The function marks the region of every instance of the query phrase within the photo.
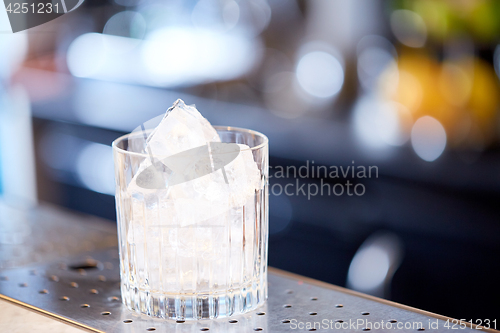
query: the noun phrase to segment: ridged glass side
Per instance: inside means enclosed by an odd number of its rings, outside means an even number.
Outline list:
[[[229,205],[223,214],[208,218],[200,223],[184,226],[182,222],[171,218],[173,209],[171,200],[163,200],[159,194],[131,194],[126,188],[143,159],[114,149],[115,165],[122,165],[115,168],[117,184],[116,199],[119,237],[122,299],[127,308],[137,312],[160,318],[179,320],[218,318],[244,313],[259,307],[267,298],[267,240],[268,236],[267,149],[267,145],[252,153],[262,176],[260,189],[256,190],[254,195],[247,198],[245,204],[237,207]]]
[[[143,229],[129,231],[134,209],[155,210],[147,207],[143,198],[133,204],[134,198],[126,198],[126,193],[117,196],[118,218],[120,232],[121,286],[123,301],[129,309],[155,317],[179,320],[223,317],[247,312],[261,305],[267,297],[267,273],[266,269],[267,257],[267,213],[262,211],[267,209],[265,190],[261,190],[242,207],[229,209],[228,213],[220,217],[226,220],[215,225],[207,225],[182,227],[178,225],[169,226],[149,224]],[[158,208],[155,213],[161,221],[161,214],[169,214]],[[123,233],[130,237],[122,237]]]

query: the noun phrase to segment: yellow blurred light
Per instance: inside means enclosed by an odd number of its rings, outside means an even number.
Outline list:
[[[455,106],[464,106],[469,99],[472,87],[472,79],[468,73],[461,67],[451,62],[446,62],[442,65],[442,69],[438,79],[438,84],[441,94],[443,95],[447,102]]]
[[[412,73],[405,70],[399,70],[399,83],[396,101],[406,106],[412,113],[416,113],[419,109],[422,102],[423,96],[423,87],[420,79]]]
[[[422,56],[405,54],[403,53],[399,59],[397,68],[393,67],[387,70],[385,74],[381,76],[380,83],[381,90],[384,97],[400,103],[407,107],[413,114],[418,114],[423,100],[426,80],[425,77],[428,76],[429,68],[429,62],[428,58]]]
[[[430,116],[437,121],[446,130],[448,146],[455,146],[483,147],[492,141],[497,124],[496,120],[498,106],[500,101],[498,95],[498,81],[492,66],[483,60],[471,57],[465,57],[452,61],[448,60],[440,63],[422,53],[409,52],[405,48],[399,58],[398,66],[386,70],[379,84],[379,92],[383,98],[400,103],[410,110],[414,119]]]

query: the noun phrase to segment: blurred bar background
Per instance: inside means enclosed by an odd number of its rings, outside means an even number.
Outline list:
[[[307,166],[377,166],[378,178],[347,178],[353,184],[363,184],[366,190],[363,196],[307,196],[270,192],[269,265],[452,317],[471,319],[495,319],[499,311],[500,237],[500,153],[499,148],[500,2],[493,0],[461,1],[402,0],[393,1],[289,0],[87,0],[76,10],[27,32],[0,35],[0,187],[1,201],[29,206],[38,202],[50,203],[115,221],[113,164],[110,144],[115,138],[134,129],[139,124],[164,112],[178,98],[195,105],[212,124],[250,128],[263,132],[270,138],[271,169]],[[346,178],[322,178],[308,174],[300,184],[345,184]],[[295,178],[274,177],[270,179],[270,189],[296,182]],[[8,238],[0,236],[0,248],[9,245]],[[7,17],[0,17],[0,28],[7,23]]]

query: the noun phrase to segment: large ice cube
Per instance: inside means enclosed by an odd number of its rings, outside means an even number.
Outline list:
[[[239,144],[240,151],[236,158],[221,169],[198,178],[172,186],[167,186],[165,190],[147,189],[140,186],[137,182],[138,175],[153,164],[161,164],[161,159],[193,149],[214,142],[221,142],[216,131],[204,117],[198,112],[194,106],[186,106],[182,100],[177,100],[167,112],[160,123],[148,137],[146,147],[149,157],[142,162],[128,188],[132,195],[139,193],[144,195],[151,194],[157,197],[161,197],[161,201],[173,200],[174,211],[165,222],[170,223],[172,218],[177,217],[178,222],[182,225],[189,225],[221,214],[231,207],[244,205],[247,197],[254,194],[256,189],[260,186],[260,172],[253,158],[252,152],[247,145]],[[220,153],[211,151],[212,166],[220,159],[224,158],[225,152]],[[227,182],[224,176],[223,171],[227,174]]]
[[[147,138],[147,152],[151,148],[151,153],[155,156],[162,156],[166,157],[193,148],[205,145],[210,142],[221,142],[216,130],[211,125],[206,118],[203,117],[194,105],[190,106],[185,104],[182,100],[178,99],[167,111],[162,121]]]
[[[260,188],[261,174],[254,160],[252,151],[247,145],[239,144],[240,150],[236,158],[220,169],[194,179],[162,189],[148,189],[141,187],[136,180],[139,174],[155,163],[160,163],[163,158],[205,145],[209,147],[211,142],[221,142],[217,132],[203,116],[192,106],[186,106],[182,100],[178,100],[167,112],[160,123],[147,138],[145,150],[149,157],[143,160],[128,187],[128,194],[131,198],[131,220],[128,227],[127,240],[134,250],[135,269],[146,273],[138,275],[141,281],[149,281],[151,288],[160,289],[174,280],[182,281],[184,288],[193,283],[186,280],[189,276],[181,272],[192,272],[190,264],[202,268],[197,279],[205,279],[207,273],[221,285],[227,278],[224,272],[225,262],[230,259],[235,270],[231,275],[232,280],[237,281],[251,273],[250,260],[254,256],[248,248],[253,242],[253,229],[255,221],[253,202],[256,190]],[[210,151],[211,169],[223,156],[217,151]],[[218,277],[211,275],[209,267],[215,268],[220,266]],[[186,261],[186,257],[197,258],[202,261]],[[161,279],[159,271],[164,275]]]

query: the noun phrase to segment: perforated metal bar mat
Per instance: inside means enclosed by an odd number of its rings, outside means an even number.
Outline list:
[[[38,264],[0,272],[0,297],[25,306],[87,329],[98,332],[146,332],[150,331],[169,332],[238,332],[275,332],[306,331],[329,332],[335,330],[350,332],[375,331],[379,332],[402,331],[415,332],[419,331],[448,332],[454,323],[456,328],[461,328],[457,323],[448,318],[357,293],[317,281],[270,268],[269,276],[269,299],[265,305],[252,313],[222,319],[178,322],[154,319],[127,310],[122,304],[120,297],[118,252],[114,249],[79,256],[47,264]],[[466,327],[460,331],[469,331],[474,328]]]

